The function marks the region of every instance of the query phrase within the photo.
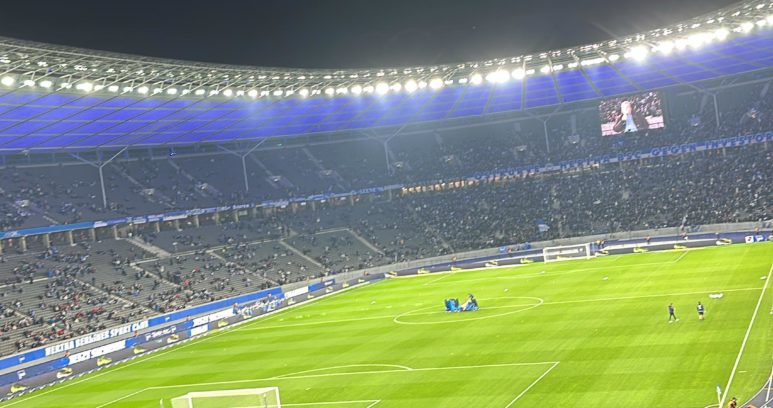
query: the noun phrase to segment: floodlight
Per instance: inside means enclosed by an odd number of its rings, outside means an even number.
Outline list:
[[[23,81],[23,85],[29,87],[34,87],[35,85],[35,81],[33,80],[28,79]]]
[[[348,88],[344,87],[340,87],[336,89],[336,94],[347,94],[348,92]]]
[[[372,94],[374,91],[375,90],[373,86],[371,85],[365,85],[367,86],[363,87],[363,92],[367,94]]]
[[[402,89],[402,85],[399,83],[395,83],[389,88],[392,90],[396,92],[398,92]]]
[[[153,89],[153,93],[154,95],[157,94],[161,93],[163,91],[162,88],[158,88],[158,87]]]
[[[138,93],[143,94],[143,95],[148,93],[149,89],[147,86],[142,86],[137,89],[137,91]]]
[[[0,79],[0,83],[5,86],[11,86],[15,83],[15,79],[13,77],[9,76],[5,76]]]
[[[53,84],[52,81],[48,80],[41,80],[39,84],[40,86],[47,89],[52,87]]]
[[[272,94],[273,96],[278,97],[278,96],[282,96],[283,92],[281,89],[276,89]]]
[[[541,73],[546,74],[550,72],[551,71],[550,66],[546,65],[542,67],[541,66],[540,71]]]
[[[382,95],[386,94],[389,90],[389,85],[384,82],[380,82],[376,85],[375,89],[377,94]]]
[[[91,92],[93,89],[93,84],[89,82],[81,82],[76,85],[76,89],[80,90],[84,92]]]
[[[407,92],[410,93],[414,92],[418,89],[418,85],[416,81],[412,79],[411,79],[406,82],[404,87]]]
[[[176,95],[178,91],[177,88],[172,87],[167,89],[167,94],[170,95]]]
[[[363,89],[361,85],[353,85],[350,90],[352,94],[358,95],[362,93]]]
[[[740,27],[743,32],[749,32],[754,28],[754,24],[750,22],[745,22],[741,24]]]
[[[227,97],[231,97],[233,94],[233,90],[231,89],[227,89],[223,91],[223,95]]]
[[[444,85],[443,80],[440,78],[434,78],[430,80],[429,84],[430,88],[431,88],[435,90],[442,88]]]
[[[730,33],[729,29],[723,28],[719,28],[721,29],[717,29],[714,33],[714,37],[719,40],[721,41],[726,39]]]
[[[335,91],[335,89],[331,87],[329,87],[324,90],[325,95],[330,96],[334,95]]]
[[[118,92],[119,88],[120,89],[118,85],[111,85],[107,87],[108,91],[113,93]]]
[[[646,59],[648,54],[648,49],[644,46],[639,45],[641,46],[636,46],[631,48],[629,51],[629,57],[637,61],[642,61]]]
[[[60,84],[60,89],[68,89],[72,88],[72,84],[69,82],[64,82]]]
[[[309,90],[305,88],[304,88],[299,91],[299,95],[304,98],[308,96],[309,94]]]
[[[204,95],[206,91],[205,90],[200,88],[201,89],[197,89],[194,93],[195,95],[200,96]]]
[[[133,88],[130,86],[127,86],[123,87],[122,91],[123,93],[127,93],[133,91]]]
[[[237,97],[242,96],[243,96],[245,95],[245,91],[241,89],[236,91],[236,95]]]
[[[251,90],[247,92],[248,96],[252,98],[256,98],[258,95],[258,91],[254,89]]]
[[[488,82],[495,83],[503,83],[509,80],[510,76],[508,72],[504,70],[498,70],[487,74],[486,79]]]
[[[614,62],[618,60],[619,60],[620,56],[617,54],[611,54],[608,56],[608,60],[611,62]]]
[[[477,73],[476,73],[472,75],[470,79],[470,82],[475,85],[478,85],[482,83],[483,79],[481,75]]]

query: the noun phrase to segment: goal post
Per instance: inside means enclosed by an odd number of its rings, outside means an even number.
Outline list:
[[[172,408],[281,408],[281,404],[279,396],[279,391],[277,387],[267,387],[261,388],[191,392],[181,396],[171,399]]]
[[[568,260],[588,259],[593,255],[592,248],[590,243],[583,243],[585,244],[568,245],[543,248],[543,254],[544,262],[552,262]]]

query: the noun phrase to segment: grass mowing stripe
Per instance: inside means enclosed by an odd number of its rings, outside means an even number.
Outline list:
[[[768,273],[760,295],[754,310],[748,327],[746,331],[739,351],[723,394],[719,404],[720,408],[723,406],[729,392],[729,389],[732,383],[750,334],[757,316],[760,306],[761,305],[769,282],[773,273],[773,265],[772,263]]]

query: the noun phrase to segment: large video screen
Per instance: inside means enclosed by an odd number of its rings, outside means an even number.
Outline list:
[[[662,100],[659,92],[655,91],[602,100],[599,106],[601,118],[601,130],[602,136],[609,136],[632,132],[645,131],[651,129],[663,128],[665,126]]]

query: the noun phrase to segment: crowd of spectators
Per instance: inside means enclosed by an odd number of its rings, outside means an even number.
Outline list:
[[[54,247],[45,251],[0,256],[0,329],[2,354],[28,349],[150,315],[270,287],[380,265],[490,247],[566,237],[710,223],[767,220],[773,216],[773,147],[756,145],[608,165],[574,171],[476,183],[464,187],[395,195],[375,194],[367,197],[282,210],[243,219],[210,220],[195,228],[188,219],[156,231],[148,225],[134,227],[132,238],[139,242],[109,241]],[[545,142],[542,122],[484,126],[476,130],[447,131],[395,137],[386,147],[374,141],[344,144],[356,150],[337,151],[333,144],[276,153],[257,152],[250,162],[250,173],[260,188],[277,188],[266,196],[275,198],[277,193],[309,194],[339,189],[372,187],[394,182],[419,184],[523,165],[546,163],[773,129],[772,100],[757,85],[732,88],[721,94],[721,125],[717,127],[714,108],[698,95],[679,96],[686,102],[674,110],[666,128],[611,137],[600,137],[598,111],[577,112],[548,119],[549,141]],[[219,174],[225,188],[217,189],[218,176],[195,168],[196,160],[173,162],[134,161],[106,167],[110,204],[103,210],[97,182],[89,167],[75,166],[17,168],[0,183],[0,230],[25,226],[33,216],[65,222],[102,218],[111,215],[143,215],[150,211],[209,205],[230,197],[248,198],[234,192],[242,183],[232,174]],[[151,254],[139,248],[143,245],[158,247],[170,255]],[[294,169],[295,162],[307,165],[301,172]],[[357,157],[357,148],[367,149],[367,154]],[[218,161],[224,170],[232,164]]]

